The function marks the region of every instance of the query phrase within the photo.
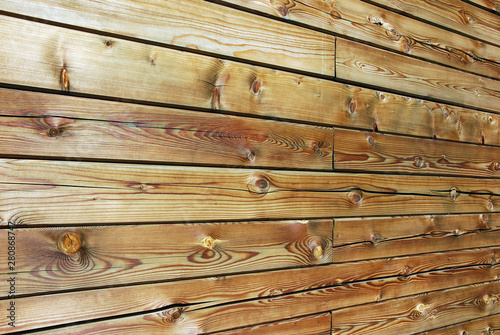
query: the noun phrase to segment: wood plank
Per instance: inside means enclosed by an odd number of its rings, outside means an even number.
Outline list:
[[[453,250],[467,249],[473,247],[493,247],[497,245],[500,232],[498,228],[500,221],[498,215],[489,216],[477,215],[479,216],[466,215],[462,216],[419,217],[347,220],[336,220],[334,234],[334,262],[347,262],[366,259],[402,256],[432,252],[443,252]]]
[[[484,78],[420,60],[412,59],[405,56],[338,38],[337,43],[337,74],[338,78],[405,92],[411,94],[444,100],[455,103],[492,110],[500,114],[500,81]]]
[[[339,219],[335,219],[334,236],[334,247],[363,242],[380,242],[388,240],[393,240],[417,236],[430,235],[434,236],[443,235],[454,234],[458,235],[478,231],[495,229],[500,228],[500,215],[482,213],[482,214],[448,215],[397,217],[365,218]]]
[[[334,167],[338,170],[369,171],[404,173],[431,174],[469,176],[500,177],[500,148],[460,143],[453,143],[442,141],[383,134],[371,132],[349,130],[336,128],[334,135]]]
[[[495,315],[489,316],[482,318],[467,321],[463,323],[458,324],[443,328],[432,330],[422,333],[422,335],[452,335],[493,334],[497,334],[500,330],[500,313]]]
[[[213,333],[219,335],[235,335],[239,334],[244,335],[258,335],[262,334],[277,335],[294,335],[298,334],[305,335],[330,335],[331,319],[330,313],[324,313],[322,314],[280,321],[268,324],[260,325],[251,327],[241,328],[233,330]]]
[[[9,223],[20,226],[39,225],[85,225],[110,223],[219,221],[223,220],[298,219],[329,217],[349,217],[389,215],[489,212],[497,212],[500,200],[500,180],[451,177],[447,178],[439,177],[396,175],[385,175],[255,170],[157,166],[77,162],[16,160],[0,160],[0,200],[1,224],[5,226]]]
[[[8,236],[15,236],[16,252],[15,268],[19,294],[96,286],[105,286],[207,276],[214,276],[233,273],[299,267],[328,263],[332,262],[332,220],[305,220],[301,221],[278,221],[208,224],[140,225],[96,227],[80,227],[0,230],[0,247],[7,250],[9,246]],[[9,275],[9,264],[0,264],[0,273]]]
[[[2,109],[4,103],[0,103],[1,114],[13,116],[0,116],[0,156],[19,156],[93,159],[179,163],[274,167],[331,170],[332,144],[332,129],[326,128],[216,114],[186,111],[165,108],[128,104],[27,92],[11,96],[15,110]],[[34,103],[49,100],[64,112],[29,105],[23,98],[33,98]]]
[[[285,115],[288,119],[297,117],[324,123],[326,111],[330,111],[330,107],[324,104],[323,85],[329,81],[230,61],[113,38],[86,33],[4,16],[0,22],[0,35],[6,41],[0,51],[0,76],[2,83],[37,87],[54,90],[74,92],[119,98],[188,106],[268,116]],[[332,95],[328,100],[336,98]],[[33,31],[39,32],[36,36]]]
[[[200,0],[189,0],[181,2],[169,0],[160,2],[152,0],[136,1],[106,1],[96,5],[83,0],[69,3],[59,0],[32,0],[28,1],[11,0],[0,3],[0,10],[79,27],[132,37],[164,44],[249,60],[329,76],[334,76],[334,61],[335,39],[323,33],[246,13]]]
[[[285,294],[292,294],[307,290],[329,287],[356,281],[380,278],[395,277],[385,282],[371,281],[371,285],[362,286],[361,293],[375,290],[374,294],[368,295],[370,301],[375,301],[378,293],[383,292],[383,298],[418,290],[440,287],[447,287],[451,285],[489,279],[498,274],[498,266],[490,267],[481,266],[495,264],[495,257],[500,257],[500,247],[490,249],[480,249],[397,258],[349,263],[275,271],[212,277],[208,278],[107,288],[92,290],[62,292],[57,294],[39,295],[28,297],[22,295],[28,293],[25,283],[16,281],[16,293],[21,295],[16,297],[17,311],[16,329],[20,331],[49,326],[69,324],[75,322],[122,315],[131,313],[146,312],[160,308],[174,307],[180,305],[213,306],[251,299],[273,299]],[[87,287],[99,285],[100,277],[89,275],[86,282]],[[8,324],[9,320],[1,318],[0,329],[9,329]],[[66,281],[68,289],[75,289],[70,277]],[[0,299],[0,308],[11,302]],[[347,285],[343,289],[336,287],[333,292],[348,290]],[[248,318],[245,325],[257,323]],[[356,285],[349,292],[355,294]],[[405,280],[401,280],[400,276],[405,276]],[[418,274],[424,272],[433,274]],[[36,276],[31,282],[36,282]],[[344,303],[349,303],[348,298]]]
[[[275,117],[368,129],[373,129],[375,124],[383,131],[474,142],[500,145],[499,116],[425,101],[419,101],[381,92],[349,86],[325,80],[275,71],[257,67],[115,39],[112,48],[105,46],[107,38],[5,17],[0,26],[6,28],[2,36],[10,37],[0,52],[3,66],[0,70],[4,82],[61,90],[60,78],[63,67],[69,81],[69,91],[111,96],[127,99],[147,100],[160,103],[187,105],[200,108],[210,108],[269,117]],[[20,100],[29,105],[24,108],[36,108],[37,103],[56,111],[60,116],[65,110],[56,103],[67,103],[57,97],[50,96],[57,101],[49,103],[45,97],[25,96]],[[17,108],[15,96],[9,97],[9,91],[2,91],[2,110],[8,113]],[[43,32],[35,41],[31,33],[32,29]],[[154,66],[150,64],[150,56],[155,56]],[[458,121],[462,126],[462,132],[457,132]],[[49,55],[43,59],[39,55]]]
[[[454,30],[462,34],[467,34],[473,38],[489,42],[496,45],[500,44],[500,21],[497,15],[490,12],[484,11],[472,5],[460,0],[427,0],[423,1],[419,0],[371,0],[374,2],[385,7],[395,9],[405,14]]]
[[[288,20],[297,22],[328,31],[336,35],[349,37],[363,43],[366,42],[425,59],[467,71],[498,79],[500,73],[500,50],[497,46],[486,43],[481,43],[474,39],[435,26],[379,7],[363,1],[337,0],[338,1],[308,0],[295,1],[275,0],[219,0],[219,2],[231,4]]]
[[[158,312],[85,324],[47,331],[39,334],[61,334],[70,332],[72,334],[86,334],[126,332],[133,329],[152,334],[168,332],[170,334],[194,334],[215,332],[244,325],[276,321],[286,318],[292,318],[304,315],[320,313],[329,309],[337,309],[353,305],[357,309],[365,309],[372,304],[361,306],[355,305],[377,301],[376,306],[391,304],[398,305],[397,313],[404,315],[408,308],[401,308],[406,304],[411,306],[410,313],[422,299],[413,297],[402,299],[397,303],[391,300],[387,300],[387,304],[380,300],[379,292],[383,288],[398,284],[405,281],[391,279],[376,283],[370,282],[359,283],[268,298],[210,307],[191,306],[167,308]],[[440,302],[442,306],[449,308],[456,302],[464,302],[465,306],[459,306],[452,319],[458,322],[464,318],[464,314],[475,316],[487,315],[484,306],[476,306],[473,301],[487,296],[489,300],[487,312],[492,313],[496,311],[496,305],[493,297],[500,292],[499,283],[482,285],[467,286],[451,290],[440,291],[428,295],[427,301],[433,298]],[[347,316],[342,324],[337,322],[339,314],[334,311],[332,321],[334,329],[350,321]],[[457,282],[457,275],[448,275],[449,285]],[[427,289],[432,289],[433,281],[429,280]],[[366,320],[370,316],[361,316],[358,322]],[[439,313],[439,321],[446,324],[442,319]],[[436,321],[429,325],[437,325]]]
[[[259,115],[263,113],[271,117],[290,118],[301,121],[321,123],[372,130],[375,126],[379,131],[406,134],[424,137],[466,142],[500,145],[500,115],[445,105],[357,87],[352,87],[329,81],[320,81],[324,98],[313,100],[308,92],[300,96],[310,105],[303,104],[303,99],[285,101],[279,106],[278,101],[272,102],[268,101],[245,112]],[[145,112],[154,113],[154,118],[160,118],[168,109],[156,108],[98,100],[0,88],[0,115],[9,116],[42,118],[48,116],[106,121],[131,122],[135,121],[150,122],[152,117]],[[333,111],[325,112],[322,101],[330,105]],[[282,84],[283,89],[290,90],[289,86]],[[318,109],[322,114],[310,110]],[[231,108],[241,108],[235,104]],[[214,119],[220,116],[211,115]],[[292,103],[296,104],[292,111]]]
[[[500,1],[496,0],[467,0],[470,2],[475,4],[480,7],[491,10],[493,11],[500,12]]]
[[[390,334],[415,333],[466,321],[472,318],[485,317],[489,315],[498,313],[499,308],[497,298],[500,289],[498,282],[489,284],[475,285],[434,292],[423,295],[392,300],[344,309],[332,312],[332,334],[354,334],[358,333],[383,334]]]

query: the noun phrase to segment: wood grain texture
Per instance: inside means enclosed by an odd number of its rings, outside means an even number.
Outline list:
[[[489,315],[498,313],[498,295],[500,291],[500,283],[488,283],[490,284],[475,285],[429,293],[424,295],[393,300],[335,311],[332,314],[333,334],[354,334],[359,333],[382,334],[404,334],[420,332],[469,320],[473,318],[485,317]]]
[[[366,42],[401,52],[460,69],[490,77],[497,78],[500,74],[500,50],[498,46],[480,42],[476,40],[394,12],[379,7],[362,1],[339,0],[335,1],[309,0],[219,0],[222,2],[248,8],[284,19],[302,23],[331,32],[336,35],[345,36],[356,39],[362,43]]]
[[[398,173],[431,174],[469,176],[500,177],[500,148],[483,146],[471,144],[453,143],[442,141],[392,135],[386,135],[378,133],[342,129],[336,128],[334,135],[334,168],[338,170],[369,171],[391,172]]]
[[[324,105],[323,86],[330,81],[230,61],[113,38],[86,33],[3,16],[0,26],[0,34],[6,41],[0,51],[0,78],[3,83],[57,90],[136,100],[246,113],[294,118],[298,115],[308,115],[306,119],[313,119],[317,122],[324,122],[325,112],[330,110],[329,105]],[[336,97],[327,97],[328,101]],[[39,32],[34,36],[33,31]]]
[[[213,333],[219,335],[234,335],[238,334],[245,335],[257,335],[262,334],[279,335],[294,335],[298,334],[305,335],[330,335],[331,319],[330,313],[324,313],[322,314],[280,321],[273,323],[237,329],[228,331]]]
[[[467,321],[459,324],[433,330],[422,333],[421,335],[462,335],[483,334],[487,335],[492,334],[497,334],[500,330],[500,313],[495,315],[489,316],[482,318]]]
[[[164,222],[278,219],[290,218],[303,219],[326,217],[352,217],[380,215],[431,214],[448,213],[493,212],[498,210],[500,198],[500,179],[489,179],[487,184],[484,179],[441,177],[304,172],[157,166],[98,163],[18,160],[0,160],[0,194],[1,224],[6,226],[8,222],[18,226],[41,225],[82,225],[111,223]]]
[[[74,326],[45,332],[39,334],[61,334],[66,331],[75,334],[89,334],[116,333],[120,331],[130,333],[130,329],[138,329],[143,332],[155,334],[160,332],[172,334],[195,334],[216,332],[239,327],[243,325],[270,322],[328,311],[353,306],[360,309],[368,305],[360,306],[356,305],[376,302],[383,305],[382,299],[387,299],[381,293],[387,291],[387,298],[397,294],[415,294],[423,290],[433,290],[452,287],[460,283],[479,283],[497,275],[490,273],[485,276],[473,271],[469,274],[464,273],[460,270],[452,270],[448,273],[427,274],[418,279],[401,280],[396,278],[370,282],[362,282],[287,295],[277,296],[207,307],[201,305],[166,308],[161,311],[140,315]],[[487,290],[492,297],[498,290],[498,285],[481,285],[481,291]],[[458,289],[459,294],[466,292],[475,297],[474,287],[466,286]],[[435,276],[446,276],[440,280],[435,280]],[[337,322],[335,318],[331,320],[335,328]]]
[[[352,86],[345,85],[329,81],[319,81],[315,88],[322,91],[321,99],[314,98],[314,90],[294,91],[298,99],[290,98],[280,104],[279,99],[272,101],[267,99],[261,104],[255,104],[249,108],[235,102],[229,108],[237,110],[244,108],[247,113],[272,117],[288,118],[301,121],[312,122],[371,130],[375,127],[381,131],[457,141],[500,145],[500,115],[456,107]],[[154,119],[161,119],[169,109],[158,108],[98,100],[7,89],[0,89],[0,115],[20,117],[45,117],[80,118],[90,120],[128,122],[150,122]],[[282,82],[283,94],[293,88]],[[177,119],[190,114],[185,111],[176,114]],[[216,120],[222,117],[211,114],[211,118]],[[251,148],[246,144],[244,151]],[[313,128],[307,128],[313,133]],[[257,160],[263,157],[256,156]],[[326,105],[330,108],[327,112]]]
[[[456,0],[373,0],[372,1],[383,6],[389,7],[410,15],[424,20],[456,31],[463,34],[466,34],[475,39],[486,41],[493,44],[500,44],[500,21],[497,15],[480,9],[463,1]]]
[[[496,0],[467,0],[472,3],[473,3],[482,8],[492,10],[496,12],[500,12],[500,1]]]
[[[139,225],[77,228],[19,229],[14,230],[16,238],[16,268],[17,293],[21,295],[34,292],[39,292],[117,285],[207,276],[215,276],[233,273],[289,268],[331,263],[332,257],[332,220],[290,221],[207,224]],[[78,242],[76,248],[70,251],[61,244],[71,233]],[[8,230],[0,230],[0,248],[8,249]],[[8,275],[9,268],[7,264],[0,266],[0,273]]]
[[[94,4],[84,0],[68,2],[57,0],[32,0],[28,1],[10,0],[0,3],[0,10],[14,13],[109,33],[118,34],[155,42],[233,57],[330,76],[334,76],[334,61],[335,39],[325,34],[239,11],[200,0],[190,0],[180,3],[176,1],[156,1],[152,0],[136,1],[100,1]]]
[[[499,81],[470,74],[420,60],[408,58],[409,57],[338,38],[337,43],[337,74],[338,78],[405,92],[422,96],[444,100],[455,103],[487,109],[500,113],[500,85]]]
[[[484,213],[480,214],[450,215],[438,215],[398,217],[364,218],[335,219],[334,242],[334,247],[361,242],[381,242],[387,240],[392,240],[425,235],[444,235],[452,233],[456,233],[456,235],[483,230],[488,230],[500,228],[500,215]]]
[[[73,158],[179,163],[277,167],[331,170],[333,130],[326,128],[207,113],[194,112],[163,108],[35,93],[22,93],[6,90],[4,95],[10,98],[14,105],[12,111],[5,101],[0,102],[0,124],[0,156],[19,156]],[[51,105],[58,105],[56,110],[38,105],[39,101],[51,101]]]
[[[344,262],[375,258],[391,257],[432,252],[441,252],[478,247],[496,247],[500,232],[498,228],[500,223],[498,215],[487,216],[483,215],[465,215],[461,216],[416,217],[396,218],[364,219],[352,220],[347,219],[336,221],[334,233],[334,262]]]
[[[448,287],[456,283],[463,283],[485,278],[487,280],[498,273],[497,266],[489,267],[500,259],[500,248],[477,249],[377,260],[292,269],[239,275],[232,275],[150,284],[118,287],[40,295],[29,297],[18,296],[15,302],[19,305],[16,330],[25,330],[133,313],[142,312],[181,305],[212,306],[256,298],[270,298],[302,291],[341,285],[346,285],[350,282],[371,280],[379,278],[396,277],[391,279],[383,290],[385,298],[399,293],[430,288],[427,283],[432,279],[433,287]],[[29,283],[18,282],[17,287],[22,295],[35,293],[37,277]],[[100,276],[87,276],[86,281],[80,283],[80,288],[100,285]],[[0,319],[0,329],[8,329],[8,319]],[[67,280],[67,289],[74,289],[78,287]],[[42,284],[37,291],[46,291],[51,288]],[[383,286],[377,280],[374,288]],[[456,274],[450,282],[449,273]],[[2,299],[0,306],[10,302]],[[31,292],[26,289],[31,285]],[[369,295],[374,299],[378,296]],[[406,280],[400,280],[402,275]]]

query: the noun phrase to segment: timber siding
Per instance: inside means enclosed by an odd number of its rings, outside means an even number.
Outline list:
[[[500,1],[494,0],[71,0],[0,0],[0,312],[0,333],[73,334],[304,334],[474,334],[500,332]]]

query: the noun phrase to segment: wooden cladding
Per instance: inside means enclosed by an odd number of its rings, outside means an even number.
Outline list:
[[[453,334],[499,330],[500,222],[500,22],[497,1],[449,0],[299,0],[164,0],[76,1],[48,0],[5,0],[0,3],[0,246],[0,289],[0,333],[75,334],[359,334]]]

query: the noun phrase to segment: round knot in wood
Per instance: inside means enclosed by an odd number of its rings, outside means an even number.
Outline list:
[[[60,135],[61,134],[61,130],[58,128],[51,128],[47,131],[47,135],[50,137],[56,137]]]
[[[454,188],[453,187],[450,191],[450,196],[451,200],[456,201],[460,193],[459,193],[458,189]]]
[[[209,236],[208,236],[204,238],[203,243],[204,247],[211,249],[212,249],[215,244],[215,239],[213,237]]]
[[[248,186],[248,190],[253,193],[260,194],[267,194],[270,189],[271,184],[268,179],[264,176],[260,175],[256,175],[258,176],[253,176],[249,181]]]
[[[60,237],[58,243],[58,247],[60,251],[67,255],[71,255],[77,253],[80,249],[82,245],[82,242],[80,237],[77,233],[71,232],[64,232]]]
[[[355,190],[350,192],[349,192],[348,196],[351,200],[353,203],[357,204],[361,203],[362,199],[363,196],[361,191],[357,190]]]
[[[323,256],[323,249],[321,245],[319,245],[314,248],[312,253],[313,253],[314,258],[318,260],[319,259]]]

